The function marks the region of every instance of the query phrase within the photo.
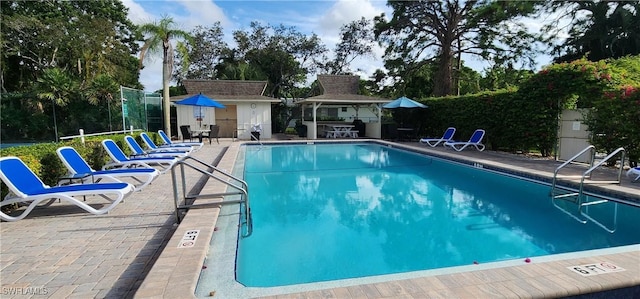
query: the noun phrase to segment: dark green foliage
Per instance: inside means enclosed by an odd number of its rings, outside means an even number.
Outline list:
[[[138,37],[134,31],[135,27],[127,17],[127,8],[118,0],[92,1],[69,1],[47,0],[43,1],[0,1],[2,16],[0,22],[2,43],[0,52],[3,94],[0,109],[2,128],[2,140],[31,141],[55,141],[55,123],[58,128],[58,135],[75,135],[81,127],[87,132],[107,131],[120,117],[119,100],[113,100],[114,89],[119,85],[138,87],[138,61],[132,54],[138,51]]]
[[[568,28],[568,38],[554,45],[553,52],[556,56],[556,62],[566,62],[585,57],[593,62],[609,58],[619,58],[628,55],[638,55],[640,51],[640,18],[638,14],[640,9],[640,1],[614,1],[592,0],[588,1],[580,0],[578,1],[549,1],[545,4],[551,13],[571,19],[571,23]],[[557,20],[544,26],[543,30],[550,36],[549,41],[553,45],[553,39],[558,36],[558,31],[566,29],[566,26],[558,26]]]
[[[105,161],[106,153],[103,147],[98,144],[91,147],[92,149],[91,153],[89,155],[86,159],[87,162],[93,169],[98,170],[102,169],[102,167],[106,164]]]
[[[445,129],[450,126],[456,127],[457,131],[454,139],[466,141],[476,129],[481,128],[486,130],[484,142],[490,149],[511,151],[534,148],[534,144],[521,141],[513,142],[512,137],[519,134],[514,131],[519,128],[521,121],[517,121],[523,114],[518,107],[522,105],[515,95],[515,90],[502,90],[495,92],[487,92],[478,94],[454,97],[429,98],[423,101],[429,108],[412,111],[411,121],[418,130],[420,136],[441,136]],[[509,123],[509,119],[516,119],[516,122]]]
[[[44,154],[40,161],[41,167],[41,171],[40,178],[46,185],[53,186],[57,185],[59,178],[67,173],[66,169],[56,154],[51,152]]]

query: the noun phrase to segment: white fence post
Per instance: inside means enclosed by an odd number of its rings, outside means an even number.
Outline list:
[[[84,131],[83,129],[79,129],[79,134],[81,138],[81,143],[84,144],[85,144]]]

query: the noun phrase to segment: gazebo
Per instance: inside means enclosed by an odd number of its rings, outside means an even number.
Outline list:
[[[358,94],[360,77],[351,75],[318,75],[317,78],[321,94],[298,101],[296,104],[301,106],[303,119],[302,123],[307,126],[307,136],[311,139],[318,139],[318,109],[322,107],[352,107],[355,111],[355,115],[354,119],[359,119],[359,112],[361,108],[369,109],[375,117],[366,119],[366,137],[375,138],[381,138],[381,123],[382,105],[392,101],[389,99],[362,95]],[[311,120],[304,120],[305,108],[311,108]]]

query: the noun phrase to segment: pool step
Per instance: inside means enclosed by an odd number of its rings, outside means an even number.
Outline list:
[[[599,226],[603,229],[611,233],[615,232],[617,224],[617,203],[604,199],[599,199],[591,201],[585,195],[575,191],[575,190],[556,187],[556,188],[551,195],[553,205],[560,210],[577,221],[584,224],[589,221]],[[588,207],[600,205],[606,203],[613,203],[612,220],[610,224],[606,225],[598,219],[593,218]]]
[[[577,192],[570,192],[572,193],[558,194],[554,194],[553,197],[555,199],[561,199],[567,201],[569,201],[573,203],[577,203],[578,201],[578,196],[581,194]]]

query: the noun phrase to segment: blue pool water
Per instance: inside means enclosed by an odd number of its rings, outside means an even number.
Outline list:
[[[268,287],[387,274],[523,258],[640,243],[640,233],[633,229],[632,219],[640,219],[640,209],[619,205],[617,219],[617,232],[610,234],[592,223],[581,224],[557,209],[550,203],[548,186],[380,145],[379,144],[328,144],[246,147],[244,176],[249,185],[254,230],[252,236],[238,240],[236,280],[250,287]],[[613,203],[590,207],[589,213],[607,225],[613,225]]]

